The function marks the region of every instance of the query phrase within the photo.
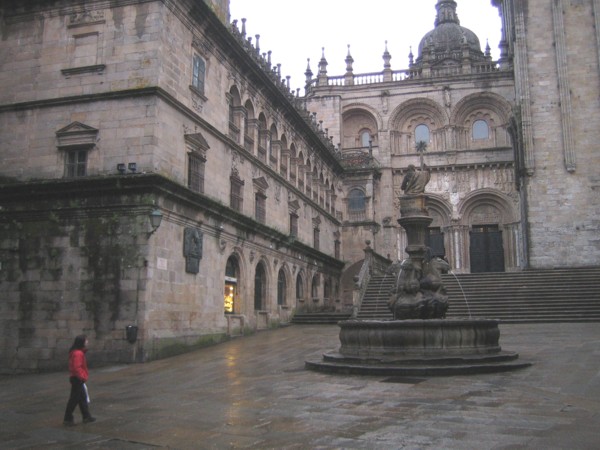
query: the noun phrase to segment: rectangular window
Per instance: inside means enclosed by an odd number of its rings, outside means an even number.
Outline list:
[[[335,258],[339,260],[341,255],[341,247],[340,242],[339,240],[335,240],[334,244],[335,246],[334,250],[335,254]]]
[[[255,218],[258,222],[262,223],[266,223],[266,196],[261,193],[255,193]]]
[[[244,182],[237,178],[232,177],[230,180],[230,207],[236,211],[242,212],[243,208],[243,188]]]
[[[294,213],[290,213],[290,228],[289,232],[290,236],[297,237],[298,235],[298,215]]]
[[[199,193],[204,193],[205,164],[205,160],[201,157],[194,153],[190,153],[188,157],[188,187],[192,190]]]
[[[313,245],[316,250],[319,250],[320,246],[319,228],[314,228],[313,231],[313,237],[314,245]]]
[[[198,90],[202,94],[204,94],[205,74],[206,69],[205,62],[200,56],[194,54],[193,65],[193,75],[192,86]]]
[[[81,177],[86,176],[87,168],[87,150],[72,150],[66,152],[65,158],[65,176],[68,178]]]

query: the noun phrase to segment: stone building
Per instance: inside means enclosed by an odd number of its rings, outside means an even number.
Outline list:
[[[329,76],[324,54],[314,75],[308,67],[306,96],[293,92],[257,39],[246,35],[245,22],[229,23],[228,0],[26,0],[6,0],[0,7],[0,296],[0,372],[63,368],[66,351],[77,333],[92,337],[95,362],[145,361],[289,321],[295,311],[340,311],[353,307],[353,278],[368,253],[388,262],[404,258],[405,236],[397,223],[402,180],[410,164],[432,172],[427,188],[433,220],[428,237],[432,253],[446,256],[455,272],[512,271],[563,266],[587,266],[600,264],[600,195],[598,103],[600,84],[600,0],[501,0],[494,0],[503,23],[500,60],[496,61],[459,19],[461,2],[439,0],[432,14],[434,29],[425,35],[405,70],[393,70],[385,47],[382,72],[355,75],[349,48],[345,75]]]
[[[1,9],[0,79],[1,217],[0,255],[2,288],[0,312],[0,366],[4,370],[35,370],[61,366],[74,335],[86,332],[94,343],[95,361],[142,361],[175,353],[188,348],[288,322],[295,309],[316,310],[340,308],[339,281],[344,264],[341,260],[337,189],[344,171],[330,143],[270,62],[260,55],[259,42],[251,43],[242,27],[226,25],[228,2],[172,1],[35,1],[4,3]]]

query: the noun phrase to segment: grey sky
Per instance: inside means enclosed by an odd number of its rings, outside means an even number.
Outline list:
[[[434,27],[436,0],[371,0],[367,2],[354,0],[230,0],[231,20],[237,19],[240,27],[242,18],[247,18],[246,29],[249,36],[260,35],[260,45],[261,53],[272,50],[272,64],[282,63],[282,76],[291,75],[291,88],[303,88],[308,57],[313,74],[317,73],[322,47],[324,47],[330,76],[344,75],[346,66],[345,60],[350,44],[350,52],[354,60],[354,73],[380,72],[383,68],[382,56],[387,39],[388,50],[392,56],[391,64],[393,71],[408,68],[408,56],[411,46],[416,59],[421,38]],[[457,12],[461,25],[472,30],[479,37],[483,51],[488,39],[495,61],[499,56],[498,44],[501,34],[501,23],[497,8],[491,6],[491,0],[457,0]]]

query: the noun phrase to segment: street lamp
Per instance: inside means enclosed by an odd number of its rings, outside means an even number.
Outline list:
[[[150,222],[152,229],[153,230],[148,233],[148,236],[152,235],[159,227],[162,221],[163,216],[161,211],[158,209],[154,209],[154,210],[150,212],[149,216]]]

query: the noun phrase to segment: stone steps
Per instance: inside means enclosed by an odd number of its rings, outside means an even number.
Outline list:
[[[523,272],[443,275],[443,281],[448,293],[450,305],[447,318],[466,317],[485,317],[499,319],[506,323],[557,322],[591,322],[600,321],[600,267],[585,268],[533,270]],[[391,319],[392,315],[387,306],[389,294],[396,281],[388,276],[373,276],[365,294],[358,315],[358,319]]]
[[[336,324],[340,321],[349,319],[351,314],[349,313],[321,312],[316,313],[296,313],[292,318],[291,322],[295,324]]]

